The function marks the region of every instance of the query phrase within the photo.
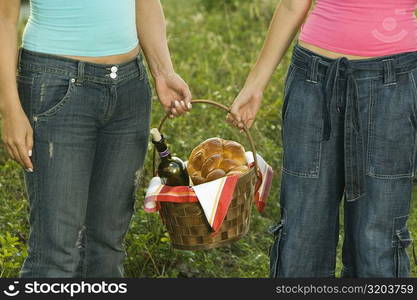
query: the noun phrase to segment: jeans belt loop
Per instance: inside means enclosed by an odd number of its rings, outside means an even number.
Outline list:
[[[394,60],[392,59],[385,59],[383,60],[384,68],[384,83],[385,85],[389,85],[396,84],[396,76],[394,64]]]
[[[317,83],[318,81],[318,69],[320,58],[316,56],[312,56],[310,60],[309,59],[308,73],[307,80],[308,82]]]
[[[85,66],[85,62],[84,61],[80,61],[78,62],[77,75],[77,79],[76,83],[77,85],[81,85],[84,81]]]

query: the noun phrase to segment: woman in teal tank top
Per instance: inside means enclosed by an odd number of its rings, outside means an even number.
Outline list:
[[[28,253],[20,273],[21,277],[122,277],[124,254],[123,241],[133,212],[136,186],[142,169],[148,143],[151,106],[151,90],[142,57],[143,52],[154,80],[157,95],[165,111],[170,112],[172,117],[183,114],[191,108],[191,93],[186,83],[174,72],[167,44],[163,11],[159,0],[30,0],[30,16],[23,34],[22,46],[18,52],[17,30],[20,1],[0,1],[0,37],[3,47],[0,57],[0,109],[2,125],[2,139],[9,156],[23,166],[25,183],[30,207]]]
[[[67,1],[63,0],[31,0],[31,13],[24,31],[22,45],[27,50],[59,55],[61,54],[83,56],[102,56],[119,54],[129,52],[137,46],[138,42],[136,27],[135,8],[135,1],[131,0],[116,1],[112,0]]]

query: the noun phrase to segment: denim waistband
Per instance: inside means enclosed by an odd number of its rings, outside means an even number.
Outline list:
[[[355,81],[365,78],[380,77],[385,85],[392,85],[396,84],[396,76],[401,73],[409,72],[417,67],[417,52],[410,52],[374,58],[350,60],[345,57],[334,59],[317,54],[297,44],[294,48],[292,59],[292,63],[296,66],[306,71],[306,80],[313,83],[318,83],[319,80],[322,81],[324,99],[322,103],[323,131],[321,140],[326,141],[330,139],[331,129],[331,116],[330,105],[339,88],[339,79],[346,80],[346,86],[344,106],[345,132],[344,140],[345,148],[344,164],[345,166],[345,196],[348,201],[356,200],[365,194],[365,173],[364,152],[364,142],[361,129],[359,110],[357,82]],[[342,112],[338,102],[336,105],[338,112]]]
[[[395,74],[411,71],[417,67],[417,51],[407,52],[391,55],[365,59],[361,59],[349,60],[345,57],[334,59],[323,56],[303,47],[298,44],[296,44],[293,51],[292,63],[298,67],[310,71],[307,75],[312,82],[316,81],[318,75],[326,76],[328,68],[340,61],[344,61],[344,63],[339,67],[340,75],[344,76],[343,72],[349,69],[356,71],[356,79],[360,79],[362,77],[382,76],[385,83],[386,82],[394,81]]]
[[[144,77],[145,71],[142,61],[142,56],[140,53],[134,58],[126,62],[118,64],[99,64],[73,59],[55,55],[35,52],[22,48],[19,49],[18,66],[18,71],[30,71],[40,73],[47,73],[72,77],[76,80],[77,83],[81,83],[84,81],[90,81],[107,84],[116,84],[139,75],[139,77]]]

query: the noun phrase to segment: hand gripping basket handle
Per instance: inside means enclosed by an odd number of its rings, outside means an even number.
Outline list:
[[[253,154],[256,171],[258,178],[261,178],[258,162],[256,149],[254,144],[253,139],[249,131],[245,125],[244,125],[243,129],[249,141],[251,149]],[[230,109],[226,106],[224,105],[211,100],[207,100],[200,99],[196,100],[192,100],[191,103],[194,104],[208,104],[219,108],[224,110],[229,113],[230,113]],[[156,176],[156,151],[154,146],[153,155],[153,176]],[[158,128],[160,132],[165,122],[169,117],[169,113],[167,113],[161,121],[161,122]],[[231,114],[230,115],[236,120],[235,116]]]

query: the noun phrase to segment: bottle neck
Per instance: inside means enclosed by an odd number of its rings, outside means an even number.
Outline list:
[[[160,152],[161,151],[158,151],[159,153],[160,158],[163,159],[167,159],[171,158],[171,155],[167,147],[166,148],[165,150]]]
[[[163,161],[165,159],[169,159],[171,158],[171,154],[165,142],[164,138],[162,138],[159,142],[153,141],[154,144],[158,152],[160,157]]]

